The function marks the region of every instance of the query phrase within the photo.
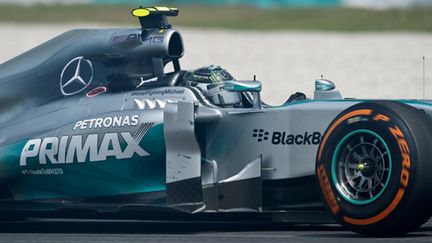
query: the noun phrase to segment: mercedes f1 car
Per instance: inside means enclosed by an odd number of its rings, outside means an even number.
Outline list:
[[[353,231],[370,235],[389,235],[402,234],[418,228],[430,218],[432,207],[432,119],[432,102],[421,100],[364,100],[344,98],[330,80],[316,80],[313,99],[297,92],[280,106],[269,106],[260,99],[261,83],[255,80],[238,81],[226,70],[218,66],[207,66],[188,71],[182,70],[179,61],[184,52],[181,34],[169,25],[166,16],[177,16],[178,9],[163,7],[137,8],[131,13],[140,19],[141,29],[104,29],[74,30],[65,33],[5,63],[0,66],[0,217],[52,217],[58,215],[73,217],[126,214],[132,216],[175,214],[179,219],[183,216],[216,215],[222,216],[276,215],[286,212],[299,212],[296,218],[301,219],[307,212],[327,210],[334,220]]]

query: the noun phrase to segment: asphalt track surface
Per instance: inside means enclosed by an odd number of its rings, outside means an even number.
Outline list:
[[[324,243],[329,242],[336,243],[348,242],[352,243],[361,242],[432,242],[432,220],[418,230],[403,237],[393,238],[369,238],[360,236],[335,225],[307,225],[248,223],[183,223],[128,221],[77,221],[35,220],[30,222],[10,223],[0,223],[0,242],[39,242],[48,243],[53,242],[70,243],[99,242],[103,243],[118,242],[198,242],[202,243],[211,242],[246,242],[250,243],[259,242],[317,242]]]

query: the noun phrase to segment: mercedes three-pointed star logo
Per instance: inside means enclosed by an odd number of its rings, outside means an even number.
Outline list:
[[[67,96],[76,94],[86,89],[91,83],[93,79],[93,66],[90,60],[84,58],[84,57],[80,56],[73,59],[70,62],[66,64],[61,73],[60,80],[60,89],[63,95]],[[84,76],[82,75],[83,69],[91,74]]]

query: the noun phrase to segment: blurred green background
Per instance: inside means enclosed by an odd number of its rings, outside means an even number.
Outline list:
[[[140,5],[168,5],[180,8],[180,16],[169,21],[175,25],[198,27],[244,29],[275,30],[283,29],[300,30],[345,31],[417,31],[432,32],[432,0],[377,0],[373,1],[363,0],[262,0],[255,1],[247,0],[210,0],[204,1],[182,0],[156,1],[116,0],[0,0],[0,21],[39,22],[95,22],[130,25],[136,24],[136,20],[130,16],[131,9]]]

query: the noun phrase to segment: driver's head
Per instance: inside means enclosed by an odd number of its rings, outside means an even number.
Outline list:
[[[212,65],[204,67],[191,71],[187,72],[184,77],[187,86],[198,87],[204,95],[214,104],[220,106],[231,106],[236,105],[241,103],[241,97],[239,93],[225,91],[223,87],[223,83],[229,81],[233,81],[235,80],[231,74],[227,71],[219,66]]]

